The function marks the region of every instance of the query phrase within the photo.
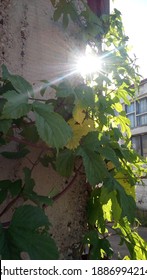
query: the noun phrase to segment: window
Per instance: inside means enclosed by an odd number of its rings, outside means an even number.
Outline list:
[[[127,106],[125,107],[127,116],[130,120],[131,126],[131,128],[134,128],[135,126],[135,103],[134,102],[129,105],[125,105]]]
[[[136,102],[137,103],[136,106],[136,113],[139,114],[146,113],[147,111],[147,98],[144,98]]]
[[[135,114],[136,113],[132,114],[127,115],[127,116],[130,121],[131,128],[134,128],[135,126]]]
[[[141,142],[140,135],[138,136],[133,136],[131,140],[132,140],[132,146],[134,150],[136,150],[137,153],[141,155],[142,151],[141,150]]]
[[[143,135],[142,138],[142,142],[143,156],[146,157],[147,157],[147,135]]]
[[[137,122],[137,126],[140,126],[147,125],[147,98],[144,98],[136,102],[136,112]]]
[[[137,116],[137,126],[140,126],[147,125],[147,114],[142,114],[144,115]]]
[[[130,119],[131,124],[131,128],[133,128],[147,125],[147,97],[145,97],[143,98],[133,102],[129,105],[126,105],[125,108],[127,117]]]
[[[134,104],[134,102],[129,105],[126,105],[126,112],[127,114],[131,113],[135,111]]]
[[[142,155],[143,157],[147,157],[147,134],[143,135],[140,135],[132,136],[131,141],[132,139],[132,145],[133,149],[135,149],[136,150],[138,154]]]

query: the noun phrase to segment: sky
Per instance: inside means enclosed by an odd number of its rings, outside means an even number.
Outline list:
[[[132,53],[134,53],[138,59],[137,58],[137,63],[140,67],[139,72],[143,77],[143,79],[147,78],[147,0],[115,0],[113,1],[111,0],[111,9],[116,8],[122,13],[122,17],[125,30],[125,34],[129,37],[129,46],[132,46]]]

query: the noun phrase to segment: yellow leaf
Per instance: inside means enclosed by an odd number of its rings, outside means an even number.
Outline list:
[[[74,120],[80,124],[82,124],[85,118],[85,114],[83,110],[84,110],[84,108],[80,102],[78,100],[77,103],[76,103],[74,108],[73,111],[73,116]]]
[[[135,186],[131,186],[128,181],[125,177],[121,172],[118,172],[115,176],[116,179],[125,190],[127,195],[129,195],[133,197],[135,200],[136,196],[135,191]]]
[[[70,139],[66,146],[69,149],[75,149],[79,146],[81,138],[84,136],[85,136],[89,133],[87,132],[93,131],[95,130],[94,121],[92,120],[84,120],[82,124],[81,125],[76,123],[74,119],[70,119],[68,122],[69,125],[71,126],[73,134],[72,138]]]

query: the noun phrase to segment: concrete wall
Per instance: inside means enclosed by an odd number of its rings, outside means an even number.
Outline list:
[[[73,70],[73,63],[75,63],[76,54],[79,48],[79,42],[76,38],[72,36],[74,30],[78,32],[77,26],[71,24],[67,32],[63,29],[60,23],[54,23],[52,19],[53,10],[49,0],[8,0],[4,1],[0,0],[0,64],[5,63],[11,72],[22,75],[34,85],[36,95],[38,95],[40,84],[40,80],[45,79],[56,82]],[[60,252],[60,258],[64,259],[77,258],[77,249],[87,226],[85,209],[88,193],[80,178],[78,178],[68,192],[62,197],[54,203],[53,207],[46,209],[46,212],[53,226],[51,230],[52,234],[56,241]],[[39,163],[33,172],[33,176],[36,182],[36,190],[41,194],[48,195],[52,190],[54,194],[65,188],[67,184],[66,180],[57,175],[55,171],[51,168],[43,168]],[[35,161],[40,151],[34,148],[26,160],[10,160],[0,157],[0,179],[7,179],[14,180],[22,177],[22,171],[24,166],[31,167],[30,160]],[[17,144],[13,143],[3,149],[14,151],[17,150]],[[13,210],[2,217],[1,221],[7,221],[12,214]],[[50,90],[46,95],[52,97]],[[18,201],[17,205],[21,205],[22,201]],[[73,80],[78,77],[72,76]]]
[[[143,179],[144,185],[137,185],[136,188],[137,204],[137,206],[139,209],[146,210],[147,210],[147,179],[144,179],[144,181]]]

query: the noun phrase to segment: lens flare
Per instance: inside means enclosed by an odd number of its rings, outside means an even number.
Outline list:
[[[80,58],[79,59],[77,63],[77,70],[82,76],[86,76],[84,75],[100,72],[101,68],[101,59],[96,56],[97,55],[92,54],[88,54]]]
[[[102,63],[101,59],[98,55],[98,50],[97,48],[93,48],[89,45],[86,46],[85,54],[78,58],[77,63],[77,72],[78,72],[83,76],[85,76],[89,74],[93,74],[97,73],[101,71]]]

